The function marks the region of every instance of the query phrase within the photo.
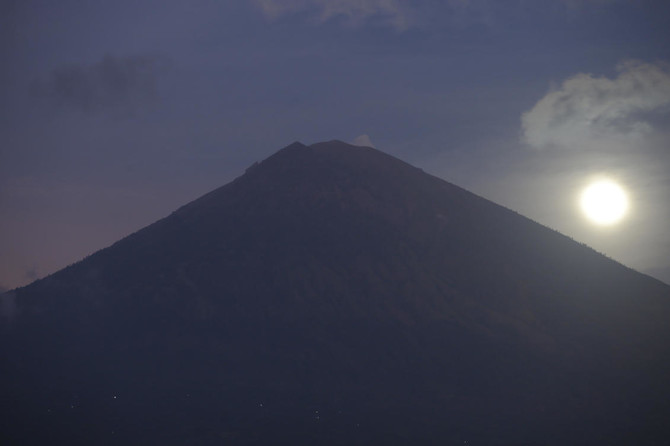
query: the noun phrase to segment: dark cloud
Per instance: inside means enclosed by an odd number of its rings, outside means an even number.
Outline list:
[[[163,58],[153,55],[137,55],[121,57],[106,55],[100,61],[90,65],[67,65],[54,69],[46,80],[40,80],[35,83],[35,90],[37,94],[50,100],[57,105],[72,108],[88,113],[92,112],[109,111],[124,114],[131,113],[138,108],[154,102],[158,98],[157,86],[159,74],[165,70],[166,64]]]

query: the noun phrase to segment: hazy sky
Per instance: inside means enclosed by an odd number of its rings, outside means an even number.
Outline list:
[[[349,141],[366,134],[376,147],[560,231],[625,264],[670,282],[670,55],[670,2],[638,0],[315,0],[68,1],[3,0],[0,9],[0,288],[20,286],[63,267],[166,215],[187,202],[241,174],[246,167],[296,140],[307,143],[334,139]],[[627,186],[633,210],[622,224],[604,229],[588,223],[576,207],[577,192],[593,177],[605,173]]]

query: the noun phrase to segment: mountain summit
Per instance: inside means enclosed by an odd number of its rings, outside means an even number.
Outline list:
[[[166,445],[275,444],[395,444],[485,445],[648,444],[670,437],[670,384],[667,379],[670,368],[670,287],[630,269],[548,228],[374,149],[333,141],[307,146],[296,142],[248,169],[244,175],[175,211],[169,216],[59,272],[12,293],[13,312],[1,334],[3,352],[2,417],[0,428],[5,444],[162,444]]]

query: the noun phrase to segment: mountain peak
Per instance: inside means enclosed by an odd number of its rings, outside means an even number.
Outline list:
[[[374,444],[387,443],[459,444],[475,435],[482,444],[632,444],[641,439],[668,438],[669,398],[670,288],[623,266],[558,233],[373,148],[331,141],[309,145],[295,142],[248,169],[244,175],[190,203],[165,218],[66,269],[15,292],[16,317],[5,338],[6,402],[0,427],[10,443],[43,443],[68,437],[57,425],[82,433],[88,443],[99,442],[114,426],[118,443],[218,444],[224,433],[244,444]],[[125,409],[110,405],[109,392],[124,393]],[[72,407],[81,400],[87,411],[43,409]],[[625,432],[612,430],[612,426],[625,426]]]

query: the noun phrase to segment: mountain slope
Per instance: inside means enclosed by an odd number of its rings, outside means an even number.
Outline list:
[[[668,398],[670,289],[662,283],[631,270],[551,230],[378,151],[335,141],[306,146],[296,142],[249,169],[243,176],[185,206],[164,219],[47,278],[16,291],[17,314],[2,336],[7,373],[3,432],[13,441],[40,444],[54,437],[68,443],[135,444],[257,444],[276,443],[391,444],[594,444],[628,444],[667,437]]]

